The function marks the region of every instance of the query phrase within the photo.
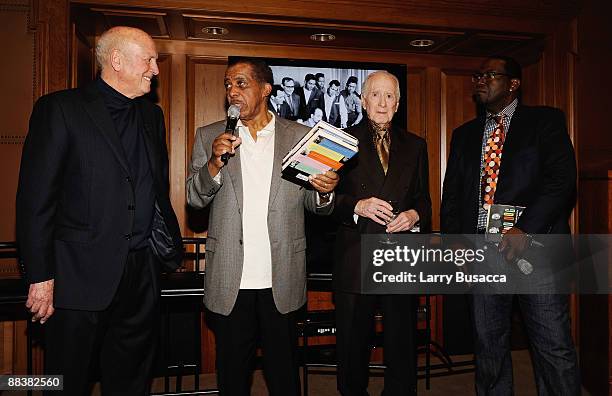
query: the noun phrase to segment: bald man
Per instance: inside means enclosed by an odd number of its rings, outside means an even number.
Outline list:
[[[163,114],[159,108],[143,98],[151,89],[151,81],[158,73],[156,47],[150,36],[141,30],[127,27],[115,27],[101,34],[96,47],[96,57],[101,73],[99,78],[82,88],[57,92],[41,97],[34,106],[23,151],[17,196],[17,237],[29,289],[26,305],[33,315],[31,320],[44,323],[46,339],[45,374],[64,374],[64,395],[85,395],[90,393],[90,378],[100,378],[103,394],[148,395],[157,338],[159,294],[159,274],[162,267],[174,269],[182,263],[182,248],[179,226],[169,200],[168,165]],[[100,373],[91,373],[91,367],[99,367]]]

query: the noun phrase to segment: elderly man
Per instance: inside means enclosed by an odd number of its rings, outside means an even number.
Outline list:
[[[222,395],[249,395],[252,366],[259,337],[263,351],[264,372],[270,394],[288,396],[299,394],[299,380],[296,350],[296,312],[306,301],[304,209],[319,214],[329,214],[334,206],[331,193],[338,181],[338,175],[330,171],[313,177],[311,183],[314,190],[309,190],[280,178],[282,158],[309,129],[303,126],[276,116],[267,109],[266,103],[272,89],[273,77],[271,69],[261,60],[242,58],[231,62],[225,74],[226,100],[241,109],[236,136],[224,132],[224,123],[217,123],[197,129],[187,185],[188,204],[199,209],[210,205],[210,217],[206,253],[205,304],[207,308],[207,320],[216,335],[218,385]],[[221,158],[225,152],[233,155],[226,164]]]
[[[515,226],[505,234],[499,247],[510,264],[526,250],[530,234],[570,234],[568,218],[574,204],[576,183],[576,169],[574,151],[566,127],[564,114],[560,110],[547,107],[531,107],[520,104],[518,99],[521,82],[521,67],[514,59],[507,57],[495,57],[486,60],[473,78],[475,99],[483,108],[482,116],[470,121],[453,131],[447,168],[444,183],[441,210],[441,229],[443,233],[456,234],[484,233],[488,207],[493,203],[522,206],[526,207]],[[531,294],[517,296],[532,348],[532,358],[539,395],[580,395],[580,384],[576,354],[571,335],[567,295],[553,294]],[[471,309],[474,326],[476,365],[476,394],[481,395],[513,395],[512,365],[510,351],[510,320],[514,295],[485,294],[485,289],[480,288],[472,297]],[[564,255],[557,264],[562,267],[569,248],[561,245],[549,248]],[[498,161],[496,166],[487,166],[493,157]]]
[[[151,37],[141,30],[127,27],[115,27],[101,34],[96,47],[96,58],[101,71],[100,77],[86,87],[58,92],[41,97],[35,104],[23,152],[17,197],[17,234],[21,255],[30,287],[27,304],[34,316],[31,320],[45,323],[46,347],[45,373],[64,375],[64,395],[88,395],[90,367],[99,366],[103,394],[144,395],[148,392],[157,340],[160,264],[174,269],[181,264],[182,254],[180,230],[169,199],[168,166],[163,115],[160,109],[141,97],[150,91],[151,81],[158,72],[156,47]]]
[[[416,395],[416,298],[409,295],[360,295],[360,249],[361,235],[407,232],[419,221],[421,232],[429,232],[431,222],[431,203],[428,187],[428,161],[426,144],[424,140],[393,125],[392,119],[399,106],[400,90],[397,78],[386,71],[379,71],[368,75],[363,88],[363,105],[368,117],[367,121],[345,130],[359,139],[359,155],[344,166],[337,192],[337,199],[334,214],[341,222],[337,235],[333,276],[336,310],[338,370],[338,389],[343,396],[367,395],[369,356],[370,358],[369,338],[377,305],[383,314],[385,381],[383,395]]]

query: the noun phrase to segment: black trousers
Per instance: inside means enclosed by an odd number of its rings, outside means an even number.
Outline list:
[[[99,378],[103,395],[148,395],[152,374],[153,363],[158,341],[159,317],[159,298],[160,294],[159,279],[160,268],[150,249],[146,248],[141,250],[129,253],[122,278],[117,291],[109,307],[102,311],[83,311],[58,308],[45,325],[46,350],[45,355],[45,373],[50,374],[64,374],[64,390],[62,394],[83,396],[91,393],[92,382],[98,377],[95,369],[99,369]],[[57,395],[58,391],[49,394]]]
[[[214,332],[216,340],[216,361],[218,388],[221,396],[249,396],[250,392],[257,342],[259,337],[263,351],[263,366],[267,387],[271,396],[296,396],[300,394],[300,386],[298,366],[297,345],[296,312],[282,314],[276,309],[271,289],[258,290],[244,289],[239,292],[234,308],[228,317],[207,310],[207,322]]]
[[[384,377],[384,388],[382,396],[399,396],[416,395],[417,374],[416,345],[416,297],[411,295],[370,295],[336,292],[334,296],[336,309],[336,323],[337,331],[336,338],[338,365],[337,383],[338,391],[344,396],[366,396],[369,377],[368,363],[370,359],[372,335],[374,334],[374,317],[377,306],[381,309],[383,316],[383,339],[385,372]]]

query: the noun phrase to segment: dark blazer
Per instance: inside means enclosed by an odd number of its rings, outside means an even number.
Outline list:
[[[110,115],[96,86],[92,83],[83,88],[62,91],[43,96],[36,102],[30,119],[29,132],[24,145],[17,196],[17,238],[27,281],[32,284],[54,278],[54,305],[59,308],[93,310],[102,310],[110,304],[122,275],[128,252],[130,235],[134,219],[134,211],[129,208],[134,202],[134,187],[128,171],[128,161]],[[143,98],[137,98],[137,103],[143,120],[144,138],[153,176],[156,199],[156,206],[151,243],[154,252],[164,265],[174,269],[181,264],[183,254],[179,227],[169,199],[168,162],[163,115],[159,108]]]
[[[305,121],[309,118],[313,111],[317,108],[324,109],[323,94],[324,92],[316,88],[314,89],[309,98],[306,102],[304,91],[304,87],[295,90],[300,97],[300,107],[299,118]]]
[[[268,100],[268,109],[275,114],[281,117],[282,118],[288,119],[291,115],[291,111],[287,103],[283,102],[280,106],[280,107],[279,111],[276,110],[270,100],[269,98]]]
[[[576,167],[574,151],[567,131],[564,113],[560,110],[548,107],[532,107],[519,105],[513,115],[504,145],[495,198],[495,203],[525,206],[526,208],[516,226],[528,234],[569,234],[568,218],[575,202],[576,186]],[[477,225],[478,197],[480,182],[481,151],[485,120],[484,115],[463,125],[453,132],[449,157],[444,181],[441,211],[441,231],[445,233],[476,233]]]
[[[359,217],[356,225],[354,221],[354,208],[359,200],[369,198],[373,196],[385,200],[399,200],[401,211],[414,209],[419,213],[421,232],[425,233],[431,231],[431,204],[428,181],[428,159],[426,142],[422,138],[398,128],[392,129],[388,171],[385,175],[374,145],[368,122],[364,122],[345,130],[359,140],[359,153],[340,170],[340,181],[336,191],[337,197],[333,215],[341,222],[337,235],[334,262],[333,281],[335,290],[357,293],[360,289],[360,252],[361,234],[385,233],[384,227],[367,218]]]
[[[292,105],[293,107],[289,106],[288,102],[285,102],[289,110],[289,113],[287,119],[293,120],[294,121],[298,119],[300,114],[301,104],[301,100],[300,96],[296,93],[295,92],[291,94]]]

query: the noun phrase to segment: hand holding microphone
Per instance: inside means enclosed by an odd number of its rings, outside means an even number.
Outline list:
[[[216,176],[223,166],[227,165],[227,163],[231,155],[235,154],[235,148],[241,144],[241,138],[234,135],[240,114],[240,106],[233,104],[228,109],[225,132],[215,138],[212,144],[212,154],[208,162],[208,166],[209,172],[212,177]]]
[[[525,251],[532,247],[543,247],[544,245],[539,242],[535,241],[532,237],[516,227],[512,227],[503,237],[498,247],[499,250],[504,256],[507,261],[516,265],[519,270],[525,275],[530,275],[533,271],[533,266],[523,255]]]

